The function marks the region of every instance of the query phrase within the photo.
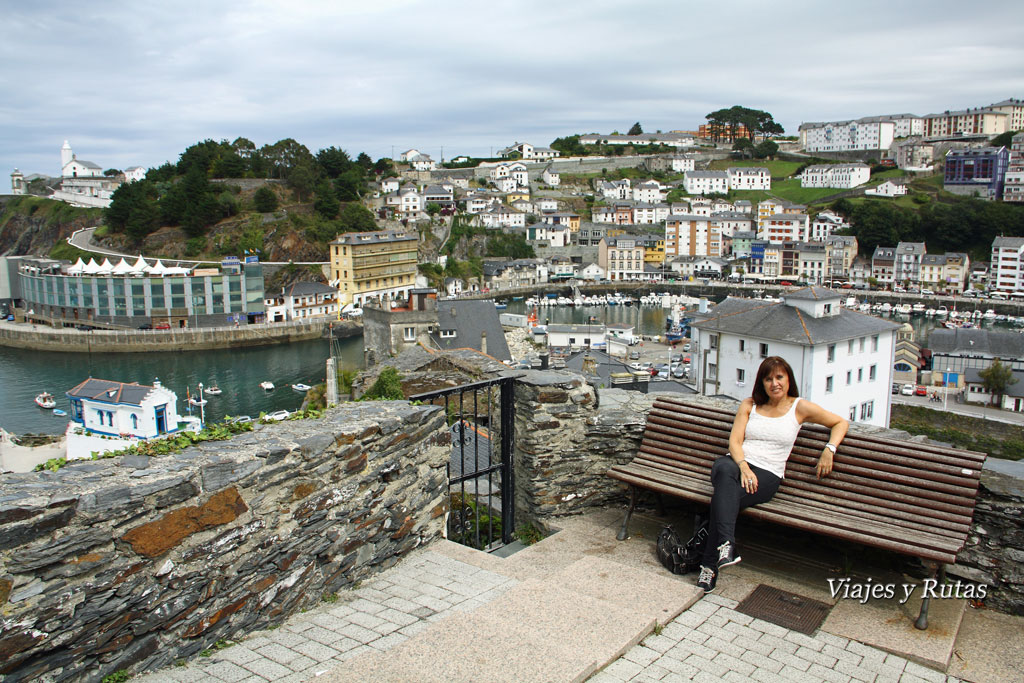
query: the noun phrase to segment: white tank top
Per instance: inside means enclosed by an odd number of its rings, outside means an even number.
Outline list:
[[[752,408],[746,427],[742,446],[744,457],[748,463],[765,469],[783,478],[787,461],[800,429],[800,425],[796,418],[796,407],[801,398],[796,398],[787,413],[779,417],[768,417],[758,414],[756,405]]]

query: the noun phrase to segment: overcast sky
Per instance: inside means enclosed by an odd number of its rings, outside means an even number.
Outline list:
[[[903,112],[922,114],[983,105],[1024,94],[1024,25],[1018,1],[992,0],[979,8],[945,0],[915,2],[862,0],[843,7],[817,1],[776,1],[520,0],[516,2],[377,0],[322,2],[9,2],[0,12],[0,170],[58,174],[60,145],[68,138],[78,157],[108,167],[157,166],[199,140],[247,138],[262,146],[290,136],[314,151],[332,145],[378,158],[414,147],[433,156],[483,155],[518,140],[547,146],[554,138],[573,133],[625,131],[637,120],[646,132],[696,129],[709,111],[738,104],[768,111],[793,135],[799,123]]]

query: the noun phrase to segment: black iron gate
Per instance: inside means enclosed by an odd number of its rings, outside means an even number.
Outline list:
[[[448,540],[488,551],[494,550],[512,541],[514,528],[514,486],[513,463],[514,423],[513,392],[514,378],[506,377],[477,382],[411,396],[410,399],[444,406],[452,436],[452,448],[448,466],[450,509],[448,524]]]

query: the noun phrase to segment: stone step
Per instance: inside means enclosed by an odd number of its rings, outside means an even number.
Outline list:
[[[656,624],[665,624],[696,601],[700,591],[669,577],[596,557],[584,557],[545,577],[525,579],[497,599],[471,612],[449,617],[387,652],[362,654],[316,680],[336,683],[375,680],[430,681],[582,681],[623,654],[653,630]]]

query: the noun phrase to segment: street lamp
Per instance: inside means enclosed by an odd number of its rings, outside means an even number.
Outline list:
[[[204,406],[205,402],[204,395],[203,383],[201,381],[198,385],[199,394],[199,398],[198,402],[200,407],[201,413],[201,429],[205,422],[205,415]]]

